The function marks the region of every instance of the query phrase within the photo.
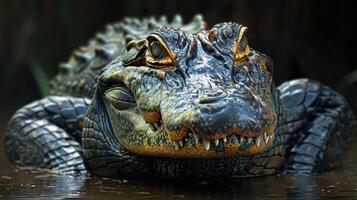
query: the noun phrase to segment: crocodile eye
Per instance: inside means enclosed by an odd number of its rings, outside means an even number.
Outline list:
[[[154,41],[150,43],[150,52],[153,58],[160,58],[164,51],[164,48],[162,44],[158,41]]]
[[[146,65],[151,68],[163,70],[165,71],[170,70],[174,70],[175,68],[174,57],[175,59],[175,54],[172,52],[170,50],[166,44],[160,36],[153,34],[146,38],[147,42],[147,49],[145,57],[146,59]]]

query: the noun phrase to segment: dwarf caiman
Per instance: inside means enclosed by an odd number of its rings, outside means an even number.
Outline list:
[[[269,175],[279,173],[305,174],[333,168],[341,165],[349,143],[355,123],[353,113],[343,97],[320,82],[306,79],[291,80],[277,87],[273,80],[273,62],[268,56],[251,48],[247,38],[247,27],[233,22],[216,24],[209,30],[201,16],[197,16],[188,24],[183,24],[180,17],[175,17],[171,23],[164,19],[145,18],[141,20],[130,18],[107,26],[105,31],[96,35],[88,44],[74,51],[68,62],[59,65],[59,73],[51,82],[52,95],[25,106],[17,111],[10,121],[5,136],[5,146],[8,157],[14,164],[25,169],[46,170],[57,173],[74,174],[90,173],[109,177],[151,177],[184,179],[201,178],[219,178]]]

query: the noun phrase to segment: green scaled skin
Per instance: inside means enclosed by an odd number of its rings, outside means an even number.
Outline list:
[[[82,97],[91,97],[96,86],[96,80],[102,68],[115,58],[124,56],[126,53],[126,46],[130,41],[144,38],[154,30],[160,27],[169,25],[179,27],[191,33],[196,33],[204,29],[205,24],[201,15],[196,15],[190,24],[183,24],[182,20],[180,16],[175,16],[173,20],[169,23],[166,17],[162,17],[158,20],[152,17],[140,20],[136,18],[126,18],[120,22],[107,25],[105,31],[97,34],[93,39],[89,40],[87,46],[81,47],[73,52],[68,61],[59,65],[59,73],[53,80],[51,83],[51,95]]]
[[[52,95],[24,106],[16,112],[10,121],[5,136],[5,148],[9,159],[16,165],[27,169],[69,174],[84,174],[89,173],[111,177],[180,179],[184,180],[263,176],[280,173],[307,174],[341,166],[355,127],[355,118],[345,99],[339,94],[318,81],[303,79],[289,81],[277,87],[273,80],[273,62],[268,56],[255,50],[248,44],[247,27],[233,22],[219,23],[208,30],[201,16],[196,16],[189,24],[184,24],[178,15],[169,23],[165,17],[158,20],[151,18],[138,19],[128,18],[118,23],[108,25],[105,31],[89,41],[87,45],[74,51],[68,62],[60,65],[58,74],[51,83]]]

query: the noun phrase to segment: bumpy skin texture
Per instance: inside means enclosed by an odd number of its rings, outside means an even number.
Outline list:
[[[279,88],[283,105],[285,109],[285,123],[288,128],[286,134],[287,155],[286,168],[287,172],[294,173],[306,173],[316,170],[324,170],[340,166],[343,160],[338,158],[342,158],[346,153],[345,147],[350,143],[355,126],[355,120],[353,115],[344,98],[326,86],[316,81],[310,81],[306,79],[301,79],[282,84]]]
[[[292,173],[306,173],[333,168],[341,164],[355,125],[354,117],[344,98],[319,82],[302,79],[291,81],[275,87],[272,76],[273,64],[269,57],[249,47],[247,39],[247,28],[237,23],[220,23],[206,31],[201,17],[197,17],[188,25],[183,25],[178,16],[170,25],[163,17],[159,22],[152,18],[141,21],[129,18],[122,22],[108,26],[106,32],[97,35],[88,45],[75,52],[68,62],[60,65],[61,71],[52,83],[54,95],[35,102],[20,109],[10,121],[5,140],[8,157],[18,166],[34,169],[45,169],[63,173],[85,173],[89,171],[95,174],[114,177],[151,177],[185,179],[203,179],[269,175],[281,172]]]
[[[110,61],[119,56],[123,56],[126,52],[126,46],[129,41],[144,38],[155,29],[167,25],[179,27],[185,30],[193,33],[198,32],[204,28],[204,23],[201,16],[198,15],[193,18],[192,23],[184,25],[180,16],[175,16],[171,23],[167,21],[166,17],[162,17],[158,20],[151,17],[140,20],[136,18],[125,18],[123,21],[107,25],[105,31],[96,34],[95,38],[89,40],[87,46],[83,46],[73,52],[68,61],[59,65],[59,72],[54,78],[51,83],[51,95],[63,96],[84,97],[92,98],[94,89],[96,88],[97,78],[100,72]]]
[[[17,165],[23,167],[29,167],[34,170],[47,170],[59,171],[70,174],[82,173],[86,172],[86,170],[81,152],[81,129],[83,125],[84,114],[90,102],[88,99],[77,98],[49,97],[38,101],[36,101],[18,110],[11,120],[8,126],[8,131],[5,137],[5,146],[9,158]]]

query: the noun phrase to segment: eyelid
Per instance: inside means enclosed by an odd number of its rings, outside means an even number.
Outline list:
[[[136,105],[134,97],[130,90],[125,87],[120,86],[122,85],[118,85],[107,89],[104,92],[104,98],[108,100],[114,107],[120,110],[124,110],[133,107],[137,106]]]
[[[147,58],[150,59],[148,63],[150,64],[149,66],[153,68],[160,69],[171,69],[173,68],[173,64],[172,60],[168,57],[164,58],[163,58],[159,60],[158,60]]]
[[[239,34],[237,41],[237,44],[241,44],[240,43],[242,39],[244,34],[247,34],[245,33],[249,30],[248,29],[247,27],[242,27]]]
[[[244,61],[250,52],[250,49],[248,43],[246,47],[243,51],[240,51],[240,43],[243,37],[246,33],[248,29],[247,27],[242,27],[240,30],[237,40],[234,46],[234,54],[235,62],[239,62],[237,63]]]

